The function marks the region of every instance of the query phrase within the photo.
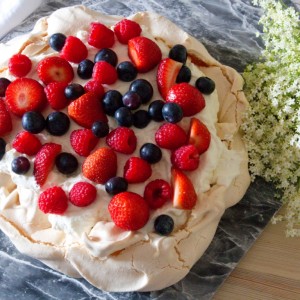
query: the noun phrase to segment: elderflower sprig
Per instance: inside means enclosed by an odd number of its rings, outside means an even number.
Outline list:
[[[273,181],[282,192],[281,197],[287,208],[285,215],[274,217],[273,221],[287,220],[286,236],[300,236],[300,103],[300,33],[299,14],[291,7],[285,7],[281,2],[274,0],[254,0],[252,4],[261,6],[264,12],[260,20],[263,27],[263,32],[261,36],[264,42],[265,48],[262,52],[259,62],[248,66],[243,74],[246,83],[245,88],[245,93],[250,103],[250,108],[247,112],[242,127],[245,132],[245,142],[250,156],[250,170],[252,177],[261,176],[268,181]]]

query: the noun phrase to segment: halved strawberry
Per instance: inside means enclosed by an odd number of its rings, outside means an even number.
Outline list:
[[[44,106],[46,102],[46,97],[43,86],[37,81],[33,79],[29,78],[18,78],[11,83],[8,87],[6,91],[6,96],[5,100],[8,110],[14,114],[18,116],[22,116],[25,112],[32,111],[40,111]]]
[[[95,147],[99,140],[93,133],[91,129],[80,129],[72,131],[72,132],[70,136],[70,141],[71,145],[75,152],[81,156],[88,156]]]
[[[158,67],[157,74],[157,79],[156,77],[158,89],[163,99],[166,99],[167,94],[169,90],[172,86],[176,84],[176,79],[183,64],[170,58],[166,58],[162,60],[161,61]]]
[[[133,38],[128,41],[128,54],[130,58],[135,65],[139,72],[144,73],[149,71],[155,67],[160,61],[162,57],[162,53],[160,49],[156,43],[148,38],[141,36]]]
[[[102,106],[97,95],[92,92],[88,92],[71,103],[68,107],[68,113],[71,118],[79,125],[87,128],[91,128],[92,124],[96,121],[108,122],[107,116],[103,111]]]
[[[191,118],[190,123],[189,134],[188,132],[189,140],[189,144],[194,145],[197,149],[199,154],[201,154],[205,152],[209,147],[211,139],[211,135],[205,124],[200,121],[199,119],[195,118]]]
[[[12,122],[11,117],[6,107],[4,100],[0,98],[0,137],[3,136],[8,133],[11,132],[12,128]]]
[[[172,180],[173,194],[173,206],[176,208],[187,210],[192,210],[195,205],[197,201],[197,195],[194,188],[193,184],[189,178],[181,171],[175,168],[172,168],[171,171]]]
[[[42,145],[40,141],[37,136],[29,132],[26,131],[22,131],[17,134],[12,143],[12,147],[18,151],[18,152],[26,154],[30,156],[33,155],[37,154],[37,152],[41,149]]]
[[[41,186],[45,183],[48,176],[50,172],[54,165],[56,156],[61,152],[62,146],[58,144],[54,143],[47,143],[42,146],[42,147],[37,154],[34,161],[34,166],[33,173],[36,181],[39,186]]]

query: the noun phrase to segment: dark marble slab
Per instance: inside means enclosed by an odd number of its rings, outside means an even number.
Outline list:
[[[95,288],[84,280],[70,278],[45,266],[41,263],[19,253],[6,237],[0,231],[0,299],[146,299],[211,299],[218,288],[234,268],[262,231],[280,205],[274,198],[274,188],[261,179],[257,179],[250,187],[247,193],[240,203],[227,210],[221,221],[214,239],[204,255],[192,269],[186,278],[173,286],[159,292],[147,293],[106,293]],[[205,44],[212,55],[222,62],[242,71],[246,64],[257,59],[261,46],[256,37],[256,33],[259,29],[257,22],[261,11],[251,5],[251,1],[245,0],[194,0],[188,1],[178,0],[161,1],[151,0],[138,1],[130,0],[125,2],[103,0],[97,1],[87,0],[49,1],[43,1],[42,6],[19,26],[3,38],[1,42],[6,41],[15,36],[30,30],[37,19],[48,14],[58,8],[81,3],[93,9],[107,13],[126,16],[138,11],[154,11],[167,17]]]

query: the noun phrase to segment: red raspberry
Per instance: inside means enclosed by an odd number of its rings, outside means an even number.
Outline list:
[[[97,189],[91,184],[87,182],[76,182],[78,183],[74,184],[69,194],[69,199],[72,204],[79,207],[82,207],[90,205],[91,203],[95,201],[97,194]]]
[[[45,87],[45,91],[47,99],[51,107],[55,110],[60,110],[65,108],[69,103],[69,99],[66,98],[64,91],[68,84],[63,82],[51,82]]]
[[[68,206],[68,199],[66,194],[62,188],[57,186],[55,186],[45,190],[39,197],[38,202],[39,209],[46,214],[49,213],[54,214],[63,215],[66,210]]]
[[[187,171],[191,171],[197,169],[199,165],[199,159],[200,159],[198,150],[197,149],[194,145],[184,145],[173,152],[171,156],[171,161],[174,167],[175,167],[181,170]]]
[[[17,77],[23,77],[27,75],[30,71],[32,67],[32,63],[28,56],[21,54],[14,54],[9,60],[8,64],[9,72],[13,75]]]
[[[92,46],[99,49],[106,48],[111,48],[113,45],[115,40],[114,37],[114,32],[104,25],[100,23],[96,22],[92,22],[90,26],[90,33],[88,39],[88,43]]]
[[[148,162],[139,157],[130,157],[126,162],[124,168],[124,176],[123,176],[127,181],[129,183],[139,183],[144,182],[152,175],[152,171],[151,166]]]
[[[149,219],[149,214],[150,214],[148,205],[144,199],[144,198],[137,194],[132,192],[123,192],[114,196],[108,205],[108,209],[112,219],[116,226],[120,227],[121,229],[128,230],[136,230],[140,229],[145,226]]]
[[[70,62],[77,63],[79,63],[87,57],[88,53],[87,47],[85,45],[80,39],[74,36],[68,36],[62,49],[60,52],[60,56]]]
[[[103,96],[105,91],[101,83],[96,80],[89,80],[84,86],[85,91],[87,92],[91,92],[95,93],[98,97],[100,99],[102,99]]]
[[[115,68],[112,65],[105,61],[100,61],[95,63],[92,76],[95,81],[97,81],[102,84],[112,84],[116,82],[118,78],[117,72]]]
[[[113,130],[107,135],[106,140],[107,145],[111,147],[114,150],[121,153],[127,154],[131,154],[135,151],[137,143],[137,138],[133,130],[126,127],[119,127]]]
[[[72,147],[77,154],[81,156],[88,156],[95,147],[99,140],[93,133],[91,129],[80,129],[72,131],[72,132],[70,136],[70,142]]]
[[[170,184],[164,180],[160,179],[156,179],[156,180],[149,182],[146,186],[144,192],[144,197],[150,208],[156,209],[161,207],[169,200],[171,200],[172,196],[172,190]]]
[[[23,132],[18,133],[12,143],[12,147],[19,152],[30,156],[33,155],[37,154],[37,152],[41,149],[42,145],[39,139],[35,135],[31,133],[26,131],[21,131]]]
[[[187,140],[187,135],[185,132],[179,125],[170,123],[166,123],[162,125],[161,125],[155,134],[155,140],[158,146],[162,148],[170,149],[171,150],[176,149],[185,144],[186,144]]]
[[[12,120],[10,114],[7,109],[5,104],[4,100],[0,98],[0,137],[12,131]]]
[[[142,30],[139,24],[138,23],[127,19],[123,19],[115,25],[114,30],[115,33],[119,42],[123,44],[127,44],[127,43],[130,39],[135,37],[140,36]]]

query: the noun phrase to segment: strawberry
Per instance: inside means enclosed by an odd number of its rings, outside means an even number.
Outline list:
[[[135,37],[140,36],[142,30],[140,26],[137,22],[126,19],[123,19],[115,25],[114,30],[115,33],[120,43],[125,44],[131,39]]]
[[[84,162],[82,168],[83,175],[90,180],[96,183],[104,184],[112,177],[116,176],[117,168],[117,157],[114,151],[109,148],[103,147],[98,149],[87,157]]]
[[[196,118],[191,118],[190,122],[190,126],[188,135],[189,137],[189,141],[188,139],[189,144],[194,145],[197,149],[199,154],[201,154],[205,152],[209,147],[211,139],[211,135],[205,124]]]
[[[203,96],[199,90],[193,86],[185,82],[174,85],[168,92],[166,98],[166,102],[171,102],[176,103],[181,106],[183,113],[184,116],[192,116],[196,114],[202,110],[205,106],[205,100]]]
[[[14,139],[12,143],[12,147],[19,152],[30,156],[33,155],[37,154],[37,152],[41,149],[42,145],[38,137],[31,133],[26,131],[21,131],[23,132],[18,133]]]
[[[113,130],[107,135],[106,140],[107,145],[111,147],[114,150],[121,153],[127,154],[131,154],[135,151],[137,144],[137,138],[133,130],[126,127],[117,127],[117,128]]]
[[[43,108],[46,101],[46,97],[43,86],[37,81],[33,79],[29,78],[18,78],[11,83],[8,87],[6,91],[6,97],[5,99],[7,107],[12,113],[18,116],[22,116],[25,112],[32,111],[39,111]]]
[[[52,57],[47,57],[40,61],[37,66],[37,72],[40,79],[45,85],[49,84],[51,82],[61,82],[68,83],[72,81],[74,77],[74,72],[72,67],[68,61],[60,57],[54,56]]]
[[[78,38],[74,36],[68,36],[65,41],[64,45],[60,52],[60,56],[70,62],[77,63],[77,64],[87,58],[88,52],[87,48],[83,42]]]
[[[90,33],[88,39],[88,44],[89,44],[94,47],[99,49],[106,48],[111,48],[113,45],[115,40],[114,36],[114,32],[107,27],[103,24],[96,22],[92,22],[90,25]]]
[[[79,207],[84,207],[89,205],[95,201],[97,194],[97,189],[91,184],[87,182],[78,182],[73,185],[73,186],[70,191],[69,195],[69,199],[72,204]]]
[[[11,117],[6,107],[4,100],[0,98],[0,137],[12,131],[12,122]]]
[[[125,230],[138,230],[145,226],[146,223],[148,222],[150,213],[148,205],[144,198],[137,194],[132,192],[123,192],[114,196],[109,203],[108,208],[111,218],[115,224],[117,226]]]
[[[176,208],[187,210],[193,209],[197,201],[197,195],[194,188],[193,184],[187,176],[181,171],[175,168],[172,168],[171,171],[172,180],[173,194],[173,206]]]
[[[68,84],[63,82],[50,82],[45,88],[45,93],[48,101],[52,109],[56,110],[60,110],[65,108],[69,103],[70,102],[68,98],[66,98],[65,93],[65,88],[66,88]]]
[[[23,77],[27,75],[31,69],[32,67],[32,63],[28,56],[21,54],[15,54],[9,59],[8,66],[9,72],[16,77]]]
[[[199,154],[197,148],[193,145],[184,145],[172,152],[171,159],[172,165],[177,168],[181,170],[187,171],[191,171],[197,169],[199,165]]]
[[[105,61],[100,61],[95,63],[93,70],[92,79],[102,84],[112,84],[116,82],[118,78],[118,75],[116,69],[109,63]]]
[[[61,145],[54,143],[45,143],[36,155],[34,162],[34,166],[33,173],[36,181],[39,186],[41,186],[45,183],[48,176],[50,172],[54,165],[56,156],[60,153],[62,148]]]
[[[160,61],[162,57],[162,53],[160,49],[156,43],[148,38],[141,36],[130,39],[128,42],[128,54],[130,58],[140,73],[144,73],[149,71],[155,67]]]
[[[145,188],[144,193],[144,197],[150,208],[155,209],[162,207],[166,202],[172,198],[172,190],[170,184],[164,180],[160,179],[156,179],[148,183]]]
[[[152,175],[152,171],[151,166],[148,162],[139,157],[130,157],[126,162],[124,168],[124,172],[123,176],[127,181],[129,183],[140,183],[145,181]]]
[[[46,214],[49,213],[54,214],[63,215],[66,210],[68,206],[68,199],[66,194],[62,188],[57,186],[54,186],[47,189],[39,195],[38,204],[40,210]]]
[[[99,140],[93,133],[91,129],[80,129],[72,131],[72,132],[70,136],[70,141],[71,145],[74,150],[78,155],[87,157],[95,147]]]
[[[93,92],[97,95],[99,99],[102,99],[103,96],[105,91],[101,83],[96,80],[89,80],[84,86],[85,91],[88,92]]]
[[[87,128],[91,128],[92,124],[96,121],[108,122],[107,116],[103,111],[101,104],[96,94],[92,92],[88,92],[77,99],[71,103],[68,107],[68,113],[71,118],[79,125]]]
[[[162,60],[161,61],[158,67],[157,73],[157,77],[156,77],[158,89],[163,99],[166,99],[167,94],[169,90],[172,86],[176,84],[176,79],[183,64],[170,58],[166,58]]]
[[[170,123],[165,123],[159,127],[155,134],[155,140],[157,144],[159,147],[172,150],[184,145],[187,141],[187,136],[185,132],[179,125]]]

